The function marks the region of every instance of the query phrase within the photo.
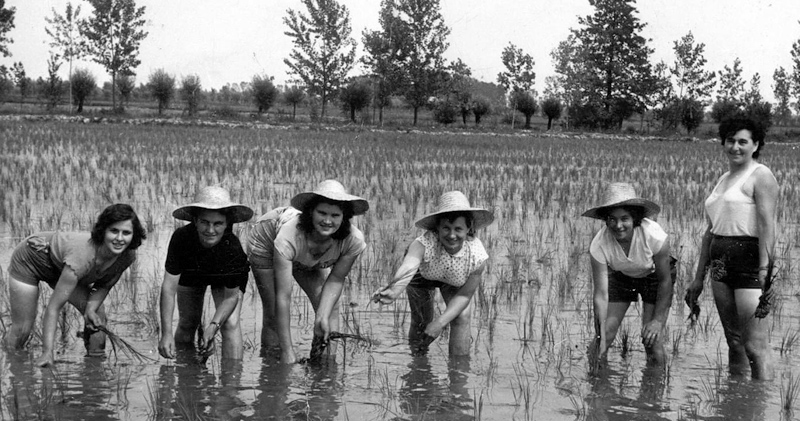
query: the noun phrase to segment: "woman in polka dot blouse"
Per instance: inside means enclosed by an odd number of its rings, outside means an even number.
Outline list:
[[[428,345],[439,336],[446,325],[450,324],[449,351],[451,355],[468,355],[471,337],[470,328],[472,309],[471,299],[481,281],[488,255],[481,241],[474,236],[475,231],[490,225],[494,218],[490,210],[471,207],[465,195],[459,191],[452,191],[441,194],[436,211],[416,221],[415,225],[427,231],[411,243],[402,263],[390,284],[375,293],[372,300],[384,304],[392,303],[406,288],[411,312],[411,325],[409,331],[409,340],[413,354],[423,354],[427,352]],[[434,296],[436,287],[439,289],[446,304],[446,309],[434,319]]]

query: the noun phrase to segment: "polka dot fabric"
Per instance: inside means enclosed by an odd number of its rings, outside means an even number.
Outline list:
[[[457,287],[464,285],[469,275],[479,267],[488,259],[488,255],[481,241],[476,238],[468,238],[464,243],[461,250],[454,255],[450,255],[438,241],[435,233],[428,231],[416,239],[423,245],[425,249],[419,271],[424,278],[442,282]]]

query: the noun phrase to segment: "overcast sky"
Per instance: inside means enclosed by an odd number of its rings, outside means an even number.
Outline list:
[[[229,82],[249,81],[255,73],[266,73],[282,83],[289,79],[283,59],[288,56],[292,46],[282,21],[288,8],[303,10],[300,0],[137,0],[137,5],[146,7],[148,37],[142,42],[140,52],[141,65],[136,69],[138,82],[144,82],[153,70],[161,68],[180,77],[190,74],[199,74],[204,88],[219,88]],[[772,99],[772,74],[777,67],[791,68],[790,50],[793,42],[800,39],[800,0],[640,0],[637,4],[639,19],[647,24],[644,33],[655,50],[652,62],[674,61],[673,42],[692,30],[697,42],[706,43],[707,70],[720,70],[740,57],[746,82],[757,71],[761,76],[761,90],[767,99]],[[500,58],[503,49],[510,41],[535,58],[536,90],[543,91],[545,77],[553,73],[549,52],[568,36],[570,28],[578,28],[577,18],[593,13],[588,0],[441,0],[442,14],[451,31],[446,57],[451,60],[461,58],[472,70],[477,79],[494,82],[503,68]],[[6,7],[16,7],[15,28],[9,33],[14,42],[9,48],[13,56],[0,59],[0,65],[21,61],[31,77],[45,76],[49,40],[44,29],[46,16],[52,16],[52,9],[63,15],[67,0],[6,0]],[[378,29],[379,0],[342,0],[351,12],[353,36],[358,43],[360,57],[362,32],[366,29]],[[102,68],[89,62],[78,62],[77,67],[87,67],[101,80],[111,79]],[[81,16],[91,15],[91,5],[78,0],[73,0],[73,5],[82,5]],[[363,70],[358,66],[352,73],[357,74]],[[61,72],[66,76],[66,65]]]

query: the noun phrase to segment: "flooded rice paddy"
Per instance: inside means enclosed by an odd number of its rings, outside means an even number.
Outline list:
[[[12,249],[25,234],[45,229],[88,230],[97,213],[110,202],[130,202],[139,213],[150,231],[135,266],[106,299],[110,330],[154,360],[140,363],[121,353],[102,359],[84,357],[81,317],[72,309],[64,315],[55,369],[34,368],[32,362],[41,350],[37,332],[28,351],[12,353],[0,349],[0,419],[140,419],[453,420],[776,420],[797,418],[800,375],[798,257],[800,193],[797,185],[800,150],[795,146],[767,144],[761,160],[773,170],[780,184],[778,251],[780,301],[770,317],[775,380],[762,382],[727,375],[727,348],[710,293],[703,294],[699,325],[689,329],[682,284],[692,276],[702,229],[702,201],[726,166],[717,142],[677,142],[577,136],[564,137],[230,129],[15,123],[0,127],[0,266],[3,270],[0,297],[0,328],[4,332],[9,322],[5,274]],[[337,178],[354,193],[370,199],[371,212],[354,220],[367,236],[368,248],[353,268],[342,299],[342,330],[375,339],[373,346],[340,341],[335,359],[319,365],[281,365],[259,351],[261,305],[251,279],[241,308],[246,351],[241,362],[222,361],[216,354],[202,365],[190,354],[172,362],[158,357],[158,297],[168,239],[176,224],[169,211],[190,199],[196,187],[217,182],[232,190],[235,199],[261,212],[287,203],[292,196],[326,178]],[[663,205],[659,221],[671,235],[672,249],[680,261],[679,278],[669,319],[668,364],[665,370],[646,368],[637,306],[631,308],[604,370],[590,376],[586,348],[593,335],[588,245],[599,223],[578,216],[597,201],[602,181],[632,180],[640,194]],[[428,356],[412,357],[407,344],[408,313],[405,301],[382,307],[368,302],[372,292],[389,280],[407,245],[417,234],[412,221],[429,210],[442,190],[464,190],[474,204],[495,209],[497,223],[478,234],[491,254],[487,273],[474,301],[471,354],[464,358],[449,358],[445,334],[431,346]],[[291,319],[298,354],[310,351],[313,310],[296,287]],[[248,224],[236,228],[246,238]]]

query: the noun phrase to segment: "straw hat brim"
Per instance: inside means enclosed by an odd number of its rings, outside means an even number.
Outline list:
[[[233,219],[232,223],[238,223],[250,220],[254,216],[254,212],[250,207],[235,203],[220,205],[222,204],[193,203],[178,208],[172,212],[173,217],[180,220],[193,221],[198,212],[204,210],[223,211],[221,210],[231,209],[233,210],[232,215]]]
[[[470,212],[473,217],[473,230],[478,230],[489,226],[494,220],[494,215],[491,211],[481,208],[471,208],[453,209],[444,210],[428,214],[419,219],[415,223],[416,227],[427,230],[436,230],[436,220],[438,215],[459,212]]]
[[[351,204],[354,216],[363,215],[369,210],[369,206],[368,201],[360,197],[344,193],[334,192],[304,192],[298,194],[291,199],[290,203],[295,209],[302,210],[308,202],[318,196],[337,202],[347,202]]]
[[[635,206],[643,208],[645,217],[649,218],[656,215],[660,212],[660,207],[653,202],[642,198],[633,198],[609,204],[606,204],[592,208],[584,212],[582,216],[603,220],[603,210],[623,206]]]

